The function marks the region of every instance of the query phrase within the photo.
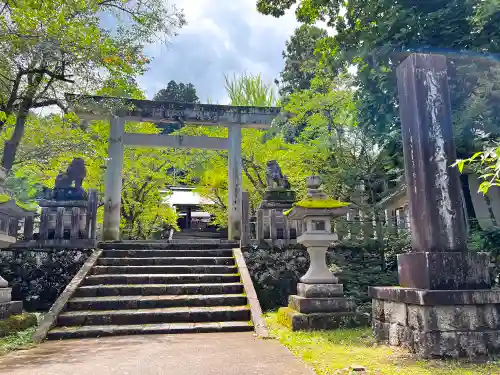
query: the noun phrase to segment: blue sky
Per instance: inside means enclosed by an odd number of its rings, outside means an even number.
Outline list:
[[[227,104],[228,100],[224,87],[223,72],[230,75],[246,72],[256,74],[261,73],[264,80],[270,83],[278,76],[283,67],[282,52],[288,39],[298,25],[292,11],[279,19],[259,14],[256,10],[256,0],[169,0],[171,4],[183,9],[188,22],[171,41],[168,45],[159,42],[146,48],[147,54],[153,58],[149,71],[138,81],[150,98],[171,80],[187,83],[191,82],[195,85],[200,100],[204,103],[209,97],[214,103]]]

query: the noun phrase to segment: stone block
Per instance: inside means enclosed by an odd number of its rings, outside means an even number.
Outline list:
[[[442,306],[422,306],[408,305],[408,325],[421,331],[450,331],[500,329],[500,316],[498,310],[500,306],[490,305],[474,305],[452,306],[448,305]]]
[[[285,326],[289,328],[293,331],[302,330],[328,330],[340,328],[344,328],[357,326],[356,314],[351,312],[327,313],[318,313],[304,314],[287,307],[278,309],[278,321]]]
[[[8,287],[8,283],[5,279],[0,276],[0,288],[4,288]]]
[[[297,283],[297,295],[306,298],[322,298],[343,297],[343,284],[311,284]]]
[[[437,290],[448,290],[487,289],[491,286],[488,266],[489,264],[489,255],[485,253],[474,253],[470,252],[466,253],[456,252],[415,252],[398,255],[398,264],[399,282],[402,287],[407,288],[411,288]]]
[[[369,295],[374,299],[402,302],[408,304],[429,306],[434,305],[440,306],[447,305],[465,305],[488,304],[500,304],[500,290],[493,290],[489,289],[483,290],[431,290],[395,287],[370,287],[368,291]]]
[[[299,312],[304,313],[329,312],[354,312],[356,308],[355,302],[351,299],[343,297],[323,298],[306,298],[295,295],[291,295],[289,298],[289,307]]]
[[[384,321],[391,323],[395,323],[399,324],[403,326],[407,325],[407,305],[403,303],[397,302],[388,301],[384,301]]]
[[[388,323],[389,328],[388,333],[388,341],[389,345],[397,346],[401,346],[404,341],[405,326],[401,325],[397,323]]]
[[[0,288],[0,303],[6,302],[10,302],[11,300],[11,295],[12,289],[10,288]]]
[[[422,358],[447,357],[457,358],[460,357],[467,357],[471,358],[477,356],[485,356],[494,352],[498,352],[498,345],[495,349],[490,342],[500,342],[500,331],[458,331],[456,332],[421,332],[417,333],[418,338],[415,341],[414,352]]]
[[[374,335],[375,339],[379,342],[388,342],[389,338],[389,324],[379,320],[373,319],[372,324],[372,328]]]
[[[376,299],[372,299],[372,318],[381,321],[385,321],[384,308],[384,301],[382,300]]]
[[[22,313],[22,302],[20,301],[12,301],[8,302],[0,303],[0,320],[8,318],[9,316]]]

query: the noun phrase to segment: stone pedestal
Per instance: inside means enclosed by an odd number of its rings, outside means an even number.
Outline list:
[[[356,316],[355,312],[356,308],[355,302],[351,299],[343,296],[343,284],[309,284],[299,283],[297,286],[297,295],[291,295],[289,298],[289,306],[284,308],[279,309],[278,318],[280,323],[288,327],[294,331],[299,330],[320,330],[335,329],[341,327],[346,327],[354,325]]]
[[[8,287],[7,281],[0,276],[0,320],[5,319],[12,315],[17,314],[22,314],[22,301],[11,301],[11,293],[12,289]]]
[[[429,290],[393,287],[371,287],[369,292],[372,298],[373,316],[372,326],[376,338],[391,345],[404,347],[424,358],[443,357],[467,357],[480,356],[500,351],[500,291],[492,290]]]
[[[295,192],[291,190],[274,188],[276,189],[267,189],[264,194],[263,200],[258,208],[257,217],[257,240],[261,243],[266,243],[272,246],[279,245],[279,241],[285,241],[291,239],[296,239],[297,235],[297,228],[290,226],[283,213],[291,208],[295,200]]]

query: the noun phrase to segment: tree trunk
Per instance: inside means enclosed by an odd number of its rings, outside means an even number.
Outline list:
[[[7,173],[11,170],[13,165],[15,161],[17,151],[21,141],[24,134],[26,120],[28,116],[29,109],[21,108],[17,117],[14,131],[10,139],[6,141],[5,140],[4,149],[1,166],[6,169]]]

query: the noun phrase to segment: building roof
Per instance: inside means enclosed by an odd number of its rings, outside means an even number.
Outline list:
[[[198,193],[194,191],[192,187],[170,187],[171,195],[164,198],[163,202],[171,206],[183,206],[181,205],[189,206],[212,205],[215,203],[208,198],[203,197]]]

